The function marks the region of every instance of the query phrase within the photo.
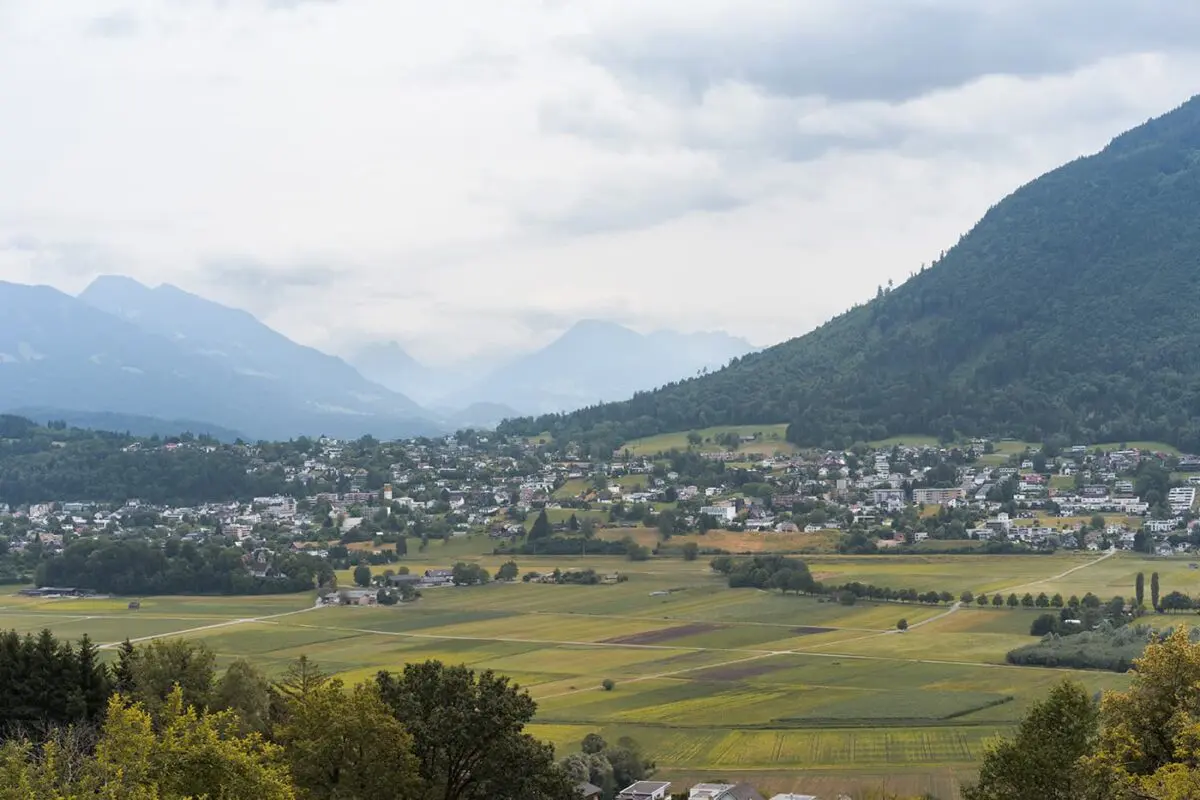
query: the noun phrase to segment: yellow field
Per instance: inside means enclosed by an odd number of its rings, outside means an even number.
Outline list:
[[[668,541],[662,543],[658,530],[650,528],[611,528],[602,530],[598,534],[600,538],[618,540],[628,537],[645,546],[653,548],[657,544],[670,551],[679,551],[685,543],[693,542],[702,550],[722,550],[734,554],[776,552],[788,553],[813,552],[836,552],[836,545],[844,537],[839,531],[825,531],[809,534],[802,533],[744,532],[721,530],[711,530],[704,534],[695,533],[672,536]]]
[[[557,500],[563,500],[578,497],[592,488],[592,480],[584,478],[567,479],[567,481],[552,494],[553,498]]]

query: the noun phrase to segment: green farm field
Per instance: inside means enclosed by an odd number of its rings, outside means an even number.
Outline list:
[[[745,443],[738,448],[738,452],[771,454],[776,453],[786,454],[795,452],[795,446],[786,441],[786,424],[771,425],[739,425],[705,428],[696,431],[705,441],[695,448],[701,452],[718,452],[726,449],[715,442],[716,437],[731,433],[741,436],[759,436],[757,441]],[[638,456],[652,456],[672,450],[689,450],[688,436],[689,430],[653,436],[630,441],[623,448]]]
[[[351,681],[370,679],[380,669],[399,670],[406,663],[433,658],[509,674],[538,700],[539,712],[531,731],[566,754],[589,732],[635,737],[658,764],[663,779],[696,780],[717,775],[747,780],[768,791],[825,791],[886,784],[893,790],[955,797],[959,779],[971,774],[989,737],[1010,730],[1028,705],[1068,674],[1094,690],[1125,686],[1126,675],[1008,666],[1004,653],[1031,640],[1027,627],[1039,611],[861,602],[853,607],[752,589],[730,589],[703,562],[669,558],[632,563],[619,558],[518,557],[521,571],[582,567],[627,575],[624,584],[591,586],[511,584],[426,590],[417,604],[372,608],[315,608],[311,594],[244,598],[142,598],[141,610],[130,611],[125,600],[33,600],[12,596],[0,600],[0,626],[29,632],[45,627],[71,639],[86,633],[110,652],[118,642],[181,635],[206,641],[224,662],[243,656],[275,675],[302,653]],[[1200,574],[1185,561],[1102,554],[1044,556],[806,557],[818,578],[952,591],[1054,591],[1131,596],[1136,572],[1159,572],[1164,590],[1197,591]],[[507,558],[483,554],[487,542],[474,538],[413,553],[403,561],[412,571],[449,566],[451,557],[495,568]],[[904,617],[911,629],[896,633],[896,621]],[[612,692],[599,687],[606,677],[616,683]]]
[[[902,435],[904,434],[874,441],[868,443],[870,447],[878,449],[899,446],[922,447],[933,447],[938,446],[939,442],[937,437],[919,434]]]

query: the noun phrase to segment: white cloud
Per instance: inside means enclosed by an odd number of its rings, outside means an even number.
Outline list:
[[[1165,3],[1154,17],[1116,0],[975,5],[943,0],[914,4],[621,0],[603,3],[459,0],[434,5],[368,0],[144,0],[59,3],[0,1],[0,149],[0,279],[47,282],[75,291],[101,271],[167,282],[255,311],[295,339],[337,347],[354,338],[398,338],[420,356],[441,359],[540,343],[579,317],[605,316],[640,328],[725,329],[764,344],[803,332],[944,250],[1002,195],[1060,162],[1097,149],[1119,131],[1176,105],[1195,90],[1197,12],[1185,3]]]

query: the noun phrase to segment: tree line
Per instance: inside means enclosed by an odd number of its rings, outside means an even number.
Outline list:
[[[121,595],[242,594],[290,593],[310,590],[333,581],[333,568],[322,559],[301,553],[280,553],[271,555],[266,563],[251,565],[245,549],[213,543],[200,544],[170,540],[161,548],[141,540],[88,539],[71,542],[60,554],[51,555],[37,566],[36,585],[80,588]]]
[[[219,674],[215,654],[200,642],[157,640],[139,648],[124,642],[111,669],[95,658],[96,648],[85,640],[71,646],[45,631],[37,636],[0,635],[0,674],[6,681],[0,704],[0,800],[20,798],[174,800],[204,797],[232,800],[373,800],[377,798],[467,800],[519,797],[534,800],[577,800],[574,778],[554,760],[553,749],[524,732],[537,708],[529,695],[504,677],[434,661],[407,665],[402,673],[379,672],[375,679],[348,687],[302,656],[272,683],[246,660],[235,661]]]

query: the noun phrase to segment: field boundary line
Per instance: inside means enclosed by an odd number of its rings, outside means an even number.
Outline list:
[[[319,630],[338,631],[407,638],[435,640],[492,642],[540,645],[632,649],[661,650],[692,652],[707,652],[748,653],[760,655],[770,655],[789,652],[754,648],[727,648],[661,644],[646,644],[598,641],[586,641],[535,639],[512,637],[494,637],[423,633],[408,631],[389,631],[370,629],[329,627],[293,622],[292,626]]]
[[[518,612],[515,616],[559,616],[569,618],[584,618],[612,619],[645,622],[661,622],[703,623],[726,627],[739,627],[748,626],[781,628],[786,630],[804,626],[793,623],[781,623],[746,621],[724,621],[698,618],[676,617],[662,617],[580,612],[550,611],[533,610],[524,612]],[[814,627],[828,628],[829,631],[843,631],[871,633],[886,632],[882,628],[834,626],[830,625],[814,625]],[[775,593],[758,590],[773,595]]]
[[[1021,589],[1036,586],[1043,583],[1059,580],[1074,573],[1095,565],[1116,555],[1118,551],[1114,548],[1110,548],[1105,554],[1095,559],[1068,569],[1055,575],[1018,585],[994,590],[989,594],[1006,593],[1011,593]]]
[[[623,684],[633,683],[649,680],[668,678],[688,672],[704,669],[712,669],[764,658],[789,654],[792,651],[776,651],[772,652],[765,652],[743,658],[713,664],[699,665],[661,673],[638,676],[621,680]],[[598,684],[580,689],[569,690],[539,697],[539,701],[590,691],[594,691],[602,686]]]
[[[245,624],[261,623],[266,622],[272,624],[273,620],[310,611],[321,607],[315,605],[282,613],[251,618],[241,618],[231,619],[216,623],[163,633],[128,639],[131,644],[136,644],[164,638],[169,638],[186,634]],[[105,643],[98,646],[100,650],[110,649],[123,644],[124,640],[120,641]]]
[[[912,624],[903,632],[897,629],[888,630],[852,639],[813,645],[815,647],[821,647],[866,640],[884,636],[905,633],[945,618],[955,613],[965,606],[961,601],[956,601],[949,609],[934,616]],[[1058,574],[1009,588],[995,590],[990,594],[998,594],[1011,593],[1017,590],[1047,582],[1058,580],[1079,571],[1095,565],[1114,556],[1117,552],[1116,548],[1111,548],[1105,554],[1095,559],[1068,569]],[[926,663],[939,663],[930,661]]]

